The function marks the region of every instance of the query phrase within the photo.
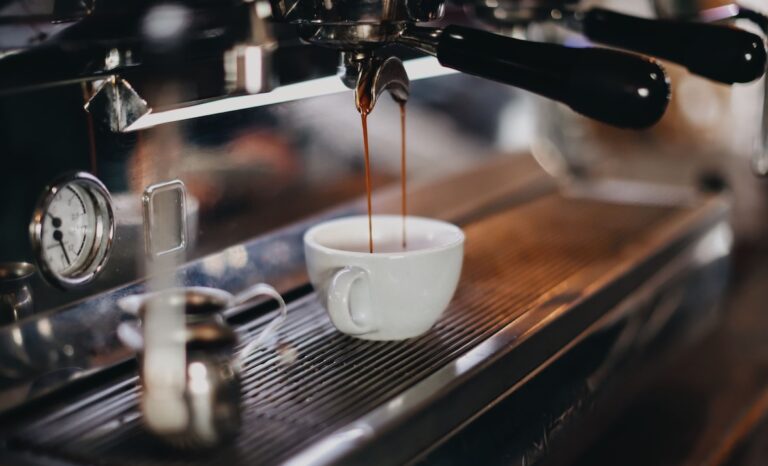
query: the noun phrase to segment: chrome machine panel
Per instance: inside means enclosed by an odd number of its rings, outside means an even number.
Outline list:
[[[244,428],[236,443],[212,454],[188,456],[165,448],[143,430],[137,406],[136,376],[129,364],[99,387],[82,393],[40,401],[23,426],[6,424],[6,455],[21,455],[34,463],[37,454],[74,463],[137,464],[211,464],[223,461],[233,464],[306,464],[357,463],[374,459],[394,464],[418,458],[492,406],[521,389],[540,372],[569,353],[578,344],[619,322],[632,322],[612,340],[604,353],[593,355],[593,366],[605,370],[652,339],[684,308],[689,331],[708,323],[724,285],[731,240],[726,206],[718,197],[702,197],[680,206],[617,203],[593,199],[571,199],[555,194],[541,194],[516,206],[475,210],[475,217],[466,217],[464,227],[468,237],[465,273],[455,301],[442,321],[429,334],[403,342],[365,342],[337,334],[313,294],[299,290],[289,304],[289,319],[280,333],[277,349],[258,352],[247,363],[243,378]],[[269,313],[252,318],[231,316],[245,340],[254,336],[273,317]],[[518,454],[530,456],[535,440]],[[594,370],[593,382],[599,386],[601,370]],[[532,425],[525,432],[534,432],[541,427]]]

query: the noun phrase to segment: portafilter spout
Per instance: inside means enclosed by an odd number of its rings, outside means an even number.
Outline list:
[[[410,91],[410,82],[402,62],[398,57],[391,57],[384,59],[364,53],[347,53],[342,57],[344,70],[341,78],[347,86],[355,90],[355,102],[357,110],[361,113],[367,114],[372,111],[380,95],[387,91],[397,103],[401,104],[407,102]]]

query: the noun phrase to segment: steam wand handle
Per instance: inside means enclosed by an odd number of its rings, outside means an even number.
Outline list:
[[[554,44],[530,42],[454,25],[441,29],[412,27],[405,30],[400,37],[400,42],[434,55],[443,66],[515,86],[565,104],[581,114],[617,127],[640,129],[651,126],[663,116],[669,102],[670,88],[663,68],[653,60],[622,52],[598,48],[571,48]]]
[[[689,71],[716,81],[728,84],[747,83],[760,78],[766,72],[766,51],[763,39],[759,36],[743,30],[728,26],[673,20],[653,20],[631,16],[599,8],[594,8],[576,15],[581,19],[567,23],[575,26],[592,41],[614,46],[668,60],[685,66]]]

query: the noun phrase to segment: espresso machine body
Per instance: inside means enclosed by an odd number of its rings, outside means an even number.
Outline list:
[[[617,135],[637,153],[674,141],[652,128],[676,103],[674,63],[725,88],[762,79],[766,57],[764,42],[756,31],[706,22],[706,10],[675,11],[647,3],[647,11],[665,19],[631,17],[620,1],[599,9],[582,3],[517,0],[449,3],[434,0],[318,1],[40,1],[0,1],[0,188],[2,192],[0,266],[0,459],[8,464],[444,464],[563,461],[578,453],[582,431],[617,394],[716,323],[728,283],[734,240],[732,196],[717,183],[596,177],[605,158],[586,166],[590,148]],[[360,116],[369,115],[374,213],[401,213],[401,108],[407,108],[409,214],[455,222],[467,236],[463,272],[455,297],[442,319],[427,334],[399,342],[374,342],[351,338],[335,330],[306,274],[302,235],[320,221],[366,212]],[[187,310],[185,342],[162,356],[179,357],[180,398],[184,435],[164,439],[146,413],[155,387],[146,376],[142,329],[151,319],[141,305],[160,296]],[[286,315],[269,300],[237,299],[262,282],[270,284],[285,297]],[[236,362],[239,350],[266,335],[269,342]],[[683,42],[704,40],[709,53],[692,53]],[[656,156],[649,172],[665,172],[666,161]],[[595,145],[575,144],[574,133],[595,139]],[[562,37],[585,37],[578,48]]]

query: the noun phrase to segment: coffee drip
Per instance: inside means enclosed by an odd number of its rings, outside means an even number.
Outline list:
[[[368,117],[372,110],[374,100],[365,86],[359,85],[357,89],[357,100],[356,104],[361,116],[362,130],[364,150],[365,180],[368,213],[369,253],[374,253],[372,219],[372,198],[370,156],[368,133]],[[406,224],[407,206],[407,175],[406,152],[406,101],[395,99],[399,106],[400,110],[401,134],[401,204],[402,226],[402,234],[401,245],[404,252],[407,248]]]

